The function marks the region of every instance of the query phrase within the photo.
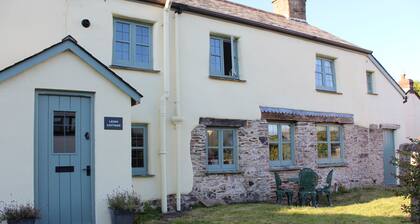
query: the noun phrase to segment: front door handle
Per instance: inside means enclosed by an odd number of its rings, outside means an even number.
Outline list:
[[[89,176],[91,176],[91,168],[90,165],[86,166],[85,170],[84,168],[83,171],[86,171],[86,175]]]
[[[86,132],[84,136],[86,140],[89,140],[90,139],[90,135],[89,132]]]

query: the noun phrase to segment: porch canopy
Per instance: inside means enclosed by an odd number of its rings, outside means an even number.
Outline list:
[[[349,124],[353,124],[354,122],[353,114],[342,113],[313,111],[292,109],[284,108],[272,107],[260,106],[261,118],[266,120],[273,121],[290,121],[311,122],[330,123]]]

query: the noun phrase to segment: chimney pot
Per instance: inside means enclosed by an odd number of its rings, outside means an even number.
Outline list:
[[[289,19],[295,20],[297,21],[306,22],[306,0],[272,0],[273,7],[274,13],[284,16]]]

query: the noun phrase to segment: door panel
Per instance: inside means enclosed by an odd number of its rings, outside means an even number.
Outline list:
[[[395,155],[395,150],[394,131],[392,130],[384,130],[384,184],[387,185],[396,185],[396,176],[395,178],[396,172],[396,166],[394,166],[391,162],[393,158]]]
[[[90,138],[85,138],[85,133],[91,134],[91,101],[89,97],[67,96],[39,95],[38,100],[38,123],[37,127],[38,141],[38,171],[37,175],[38,181],[38,200],[37,205],[41,212],[41,218],[38,223],[52,223],[56,224],[79,223],[92,223],[92,207],[91,176],[83,169],[91,165],[91,145]]]

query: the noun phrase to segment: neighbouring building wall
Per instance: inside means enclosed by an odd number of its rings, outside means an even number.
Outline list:
[[[35,178],[34,174],[35,160],[35,139],[34,134],[35,126],[35,93],[36,89],[83,91],[94,93],[94,151],[92,155],[94,162],[92,173],[92,183],[94,187],[94,208],[96,212],[96,223],[110,223],[108,207],[106,199],[108,194],[117,188],[130,189],[132,184],[131,169],[130,138],[131,112],[131,99],[102,76],[70,52],[65,52],[50,59],[12,78],[0,83],[0,124],[0,144],[0,178],[2,182],[0,186],[0,201],[8,202],[15,200],[20,203],[34,203]],[[120,131],[104,130],[103,124],[105,116],[123,117],[123,126],[129,128]]]

